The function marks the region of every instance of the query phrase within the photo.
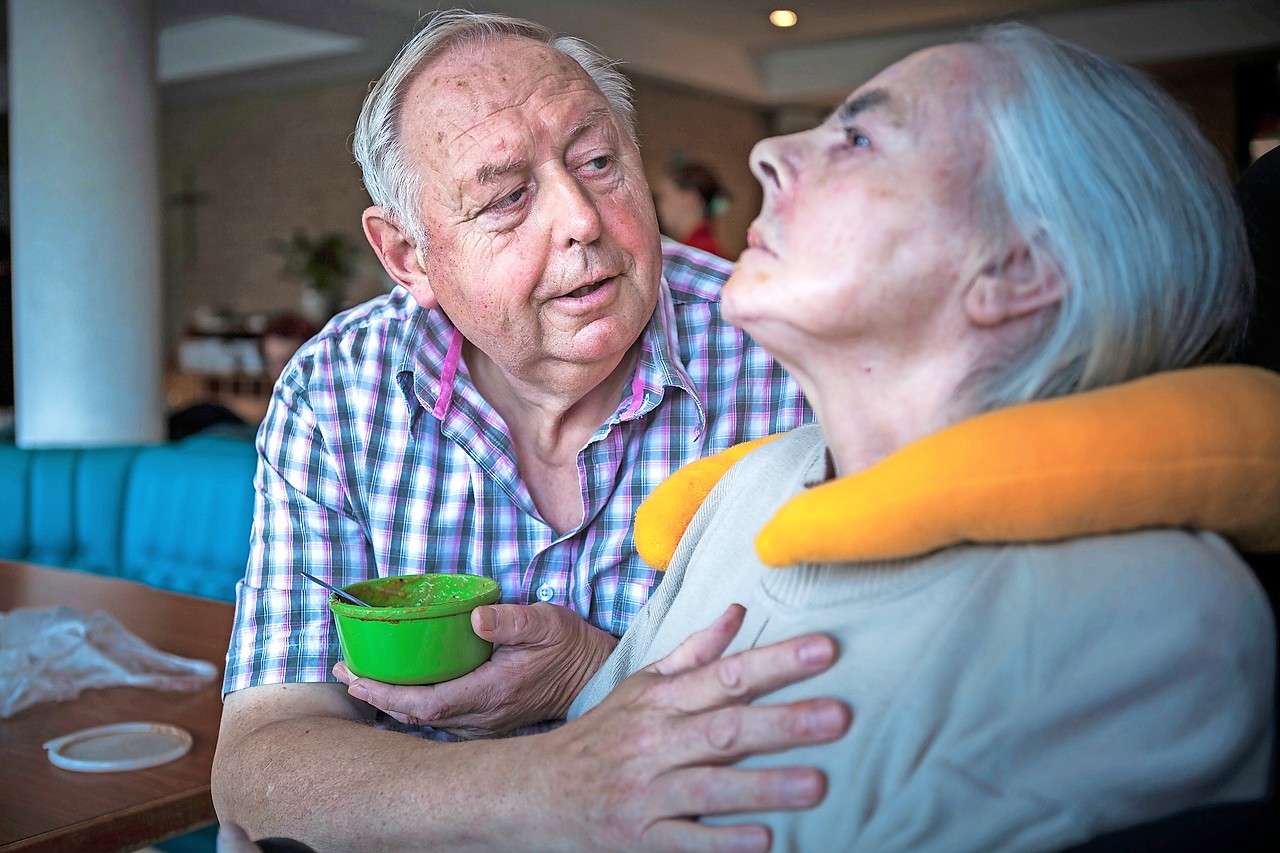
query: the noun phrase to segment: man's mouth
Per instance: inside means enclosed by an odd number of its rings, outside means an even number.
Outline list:
[[[604,285],[610,279],[606,278],[590,284],[585,285],[574,290],[564,295],[569,298],[582,298],[594,292]]]

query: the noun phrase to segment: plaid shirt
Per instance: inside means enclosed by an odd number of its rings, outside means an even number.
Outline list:
[[[440,310],[422,310],[402,288],[343,313],[298,352],[278,383],[257,440],[259,460],[251,551],[245,578],[237,587],[237,610],[223,688],[228,692],[259,684],[333,680],[329,669],[341,657],[323,589],[297,574],[302,569],[340,586],[379,576],[462,571],[492,576],[501,584],[503,603],[552,602],[572,608],[596,625],[619,636],[644,604],[659,575],[636,554],[631,532],[634,510],[658,483],[684,464],[742,441],[792,428],[812,419],[796,385],[762,348],[720,318],[718,296],[731,267],[719,259],[664,240],[664,283],[654,315],[642,333],[640,361],[617,409],[577,454],[585,512],[580,526],[559,536],[540,517],[517,469],[513,443],[501,418],[476,391],[459,356],[461,337]]]

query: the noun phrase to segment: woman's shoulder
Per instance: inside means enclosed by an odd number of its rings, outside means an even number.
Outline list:
[[[1261,595],[1261,588],[1247,563],[1221,536],[1211,532],[1174,528],[1147,528],[1127,532],[1079,537],[1059,542],[1028,546],[1028,554],[1037,560],[1049,561],[1058,572],[1086,575],[1095,583],[1130,585],[1159,580],[1162,588],[1172,595],[1181,595],[1193,590],[1219,587],[1254,589]]]
[[[1136,642],[1151,634],[1173,645],[1199,646],[1205,643],[1274,645],[1275,625],[1268,598],[1252,569],[1227,542],[1215,533],[1168,528],[1153,528],[1117,534],[1084,537],[1053,543],[1015,547],[1019,555],[1017,571],[1022,572],[1048,628],[1057,622],[1065,630],[1097,635],[1132,634]],[[1083,626],[1076,621],[1081,614],[1093,614],[1099,618]]]

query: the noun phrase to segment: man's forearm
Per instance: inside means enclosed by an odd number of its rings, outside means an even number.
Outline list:
[[[288,685],[251,689],[272,691],[265,697],[230,695],[214,766],[213,793],[220,820],[241,824],[252,837],[283,836],[302,840],[317,850],[497,849],[517,838],[528,839],[516,809],[536,807],[537,792],[525,789],[518,773],[537,764],[537,744],[530,739],[442,744],[374,728],[343,707],[350,704],[340,685]],[[304,703],[289,701],[304,690],[309,695]]]
[[[739,758],[835,740],[850,727],[849,708],[835,699],[812,699],[778,705],[751,700],[829,669],[838,651],[830,637],[804,636],[722,657],[742,623],[743,609],[734,605],[709,628],[691,636],[669,656],[623,680],[598,707],[550,732],[523,737],[442,744],[368,726],[369,706],[351,699],[340,684],[271,685],[243,690],[228,696],[214,769],[214,797],[221,819],[246,826],[255,837],[281,835],[302,840],[319,850],[419,849],[553,851],[557,853],[685,849],[768,850],[770,838],[764,826],[748,823],[711,827],[689,820],[690,816],[810,808],[825,796],[825,776],[811,766],[744,770],[733,766]]]

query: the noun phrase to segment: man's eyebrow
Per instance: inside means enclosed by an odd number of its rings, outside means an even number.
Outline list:
[[[511,172],[521,170],[525,165],[525,161],[521,159],[514,159],[502,163],[486,164],[477,169],[474,181],[481,185],[486,185]]]
[[[614,116],[608,108],[600,108],[591,111],[575,125],[569,135],[570,140],[576,139],[584,132],[601,126],[608,127],[614,124]]]
[[[474,179],[475,183],[482,185],[491,183],[509,173],[523,169],[526,165],[526,161],[522,159],[513,159],[505,162],[486,164],[477,169]],[[576,139],[585,132],[598,127],[609,127],[613,121],[613,114],[606,107],[592,111],[582,118],[571,130],[569,136],[570,140]]]
[[[855,120],[860,113],[876,109],[887,109],[892,113],[897,113],[894,109],[895,100],[886,89],[876,88],[865,91],[846,101],[835,110],[835,117],[842,123],[849,123]]]

